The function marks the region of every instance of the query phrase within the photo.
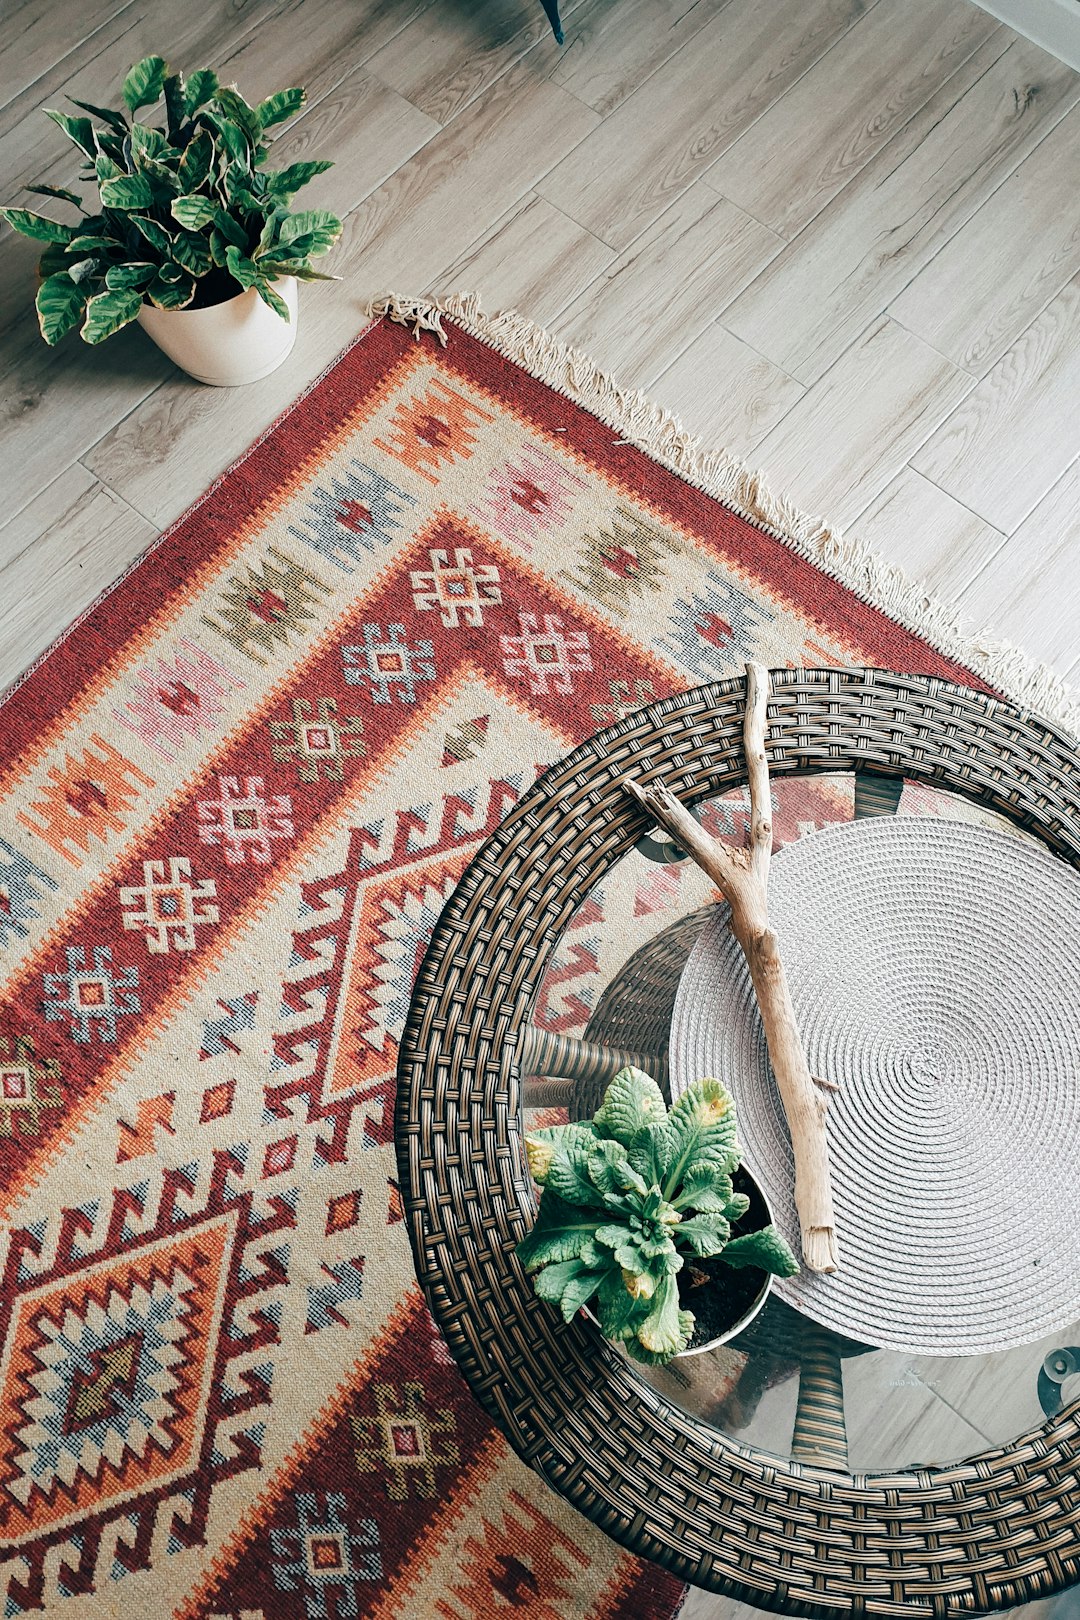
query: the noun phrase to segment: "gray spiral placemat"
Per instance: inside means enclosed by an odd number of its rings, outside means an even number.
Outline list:
[[[972,1356],[1041,1338],[1080,1316],[1080,876],[1044,849],[988,829],[934,817],[889,817],[836,825],[789,845],[773,862],[769,900],[812,1073],[833,1080],[827,1123],[842,1266],[833,1277],[804,1273],[774,1286],[780,1295],[818,1321],[858,1340],[912,1353]],[[728,907],[719,904],[683,972],[671,1026],[671,1082],[674,1095],[702,1074],[724,1078],[736,1095],[745,1161],[768,1195],[782,1229],[798,1252],[791,1149],[748,973],[727,925]]]

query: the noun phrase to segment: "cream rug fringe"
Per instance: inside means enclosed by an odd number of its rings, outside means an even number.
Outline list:
[[[484,316],[477,293],[429,299],[387,293],[371,303],[370,314],[410,326],[416,338],[429,331],[445,346],[444,316],[603,421],[619,435],[688,482],[721,501],[804,556],[867,603],[879,609],[1020,706],[1080,736],[1080,694],[1045,665],[987,631],[978,631],[955,607],[932,595],[865,544],[771,492],[763,474],[723,450],[710,449],[685,429],[674,415],[639,391],[622,388],[582,351],[571,347],[513,310]]]

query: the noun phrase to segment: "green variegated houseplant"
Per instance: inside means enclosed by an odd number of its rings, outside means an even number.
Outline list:
[[[78,326],[86,342],[96,345],[138,318],[169,353],[173,352],[150,311],[185,315],[189,334],[203,330],[194,316],[246,298],[225,324],[210,322],[211,344],[221,344],[243,314],[249,347],[253,332],[270,331],[278,348],[292,346],[280,323],[291,323],[296,282],[324,278],[312,263],[332,246],[342,229],[340,219],[325,210],[294,211],[291,205],[300,188],[333,165],[327,160],[298,161],[281,168],[268,167],[273,129],[301,111],[306,93],[290,87],[251,105],[234,86],[220,85],[215,71],[203,68],[186,79],[155,54],[134,65],[122,83],[123,111],[75,101],[80,116],[46,112],[84,155],[82,181],[93,186],[97,196],[86,206],[80,192],[46,184],[27,189],[71,204],[80,214],[71,224],[17,207],[0,208],[0,215],[19,232],[43,243],[36,303],[42,335],[52,345]],[[258,300],[277,318],[277,325],[257,326]]]
[[[629,1067],[616,1075],[592,1121],[544,1128],[525,1137],[530,1170],[542,1191],[536,1224],[516,1250],[540,1297],[557,1305],[568,1322],[582,1307],[591,1307],[604,1334],[641,1362],[663,1363],[689,1349],[695,1337],[695,1313],[687,1307],[697,1287],[723,1291],[735,1273],[751,1267],[762,1274],[759,1285],[731,1287],[730,1329],[747,1316],[746,1301],[763,1294],[770,1274],[793,1275],[799,1264],[772,1222],[748,1229],[751,1198],[732,1182],[740,1161],[733,1099],[720,1081],[707,1077],[690,1086],[668,1110],[660,1087],[645,1073]]]

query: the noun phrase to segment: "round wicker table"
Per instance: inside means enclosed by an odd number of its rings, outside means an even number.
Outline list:
[[[512,1254],[536,1208],[521,1141],[525,1075],[569,1075],[569,1091],[542,1090],[532,1100],[565,1101],[577,1115],[590,1111],[623,1049],[664,1068],[657,1032],[669,1017],[679,970],[703,922],[699,911],[680,918],[632,955],[596,1007],[583,1044],[536,1031],[534,1005],[564,935],[588,898],[649,831],[623,781],[661,778],[687,804],[715,799],[746,782],[741,740],[743,680],[707,685],[636,712],[593,738],[545,773],[476,856],[440,918],[417,982],[401,1048],[396,1130],[403,1191],[419,1277],[435,1318],[471,1387],[523,1458],[584,1513],[624,1545],[694,1583],[778,1612],[817,1617],[982,1615],[1052,1593],[1080,1581],[1080,1403],[1075,1398],[1080,1349],[1061,1334],[1054,1345],[1030,1348],[1031,1417],[1011,1438],[995,1435],[991,1413],[934,1463],[875,1456],[851,1473],[842,1421],[842,1378],[861,1388],[863,1401],[899,1400],[909,1369],[884,1370],[871,1348],[816,1331],[778,1301],[709,1376],[728,1380],[720,1402],[684,1373],[645,1378],[581,1316],[568,1325],[536,1297]],[[894,808],[900,780],[939,787],[1001,813],[1080,868],[1080,780],[1071,739],[1030,713],[939,680],[874,671],[775,671],[769,709],[768,766],[779,793],[786,778],[854,772],[857,798]],[[786,1364],[800,1369],[800,1397],[790,1446],[757,1435],[745,1412],[770,1380],[748,1396],[738,1371]]]

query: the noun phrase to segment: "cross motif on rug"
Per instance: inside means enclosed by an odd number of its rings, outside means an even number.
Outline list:
[[[294,833],[291,798],[283,794],[266,794],[264,777],[251,775],[243,778],[224,776],[218,778],[219,798],[197,801],[199,839],[206,845],[221,845],[229,865],[244,865],[249,856],[254,863],[267,864],[271,861],[275,842],[292,840]]]
[[[167,872],[165,862],[150,860],[143,862],[143,884],[121,886],[119,890],[120,905],[124,908],[123,923],[124,930],[142,930],[150,954],[166,954],[171,949],[188,952],[196,947],[196,927],[216,924],[220,920],[218,907],[210,903],[217,894],[213,879],[192,880],[190,860],[186,857],[169,856]]]

